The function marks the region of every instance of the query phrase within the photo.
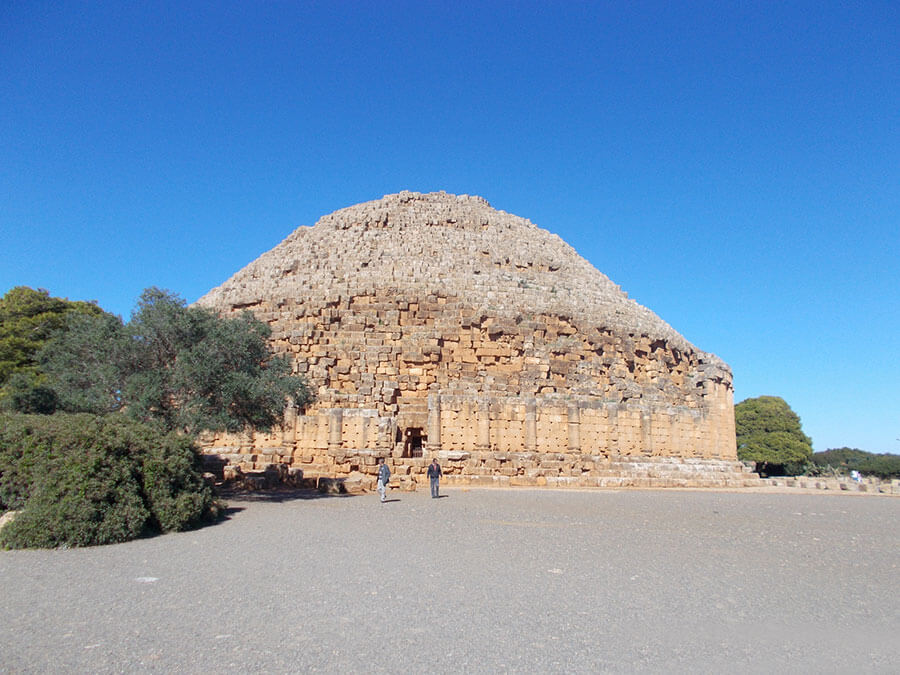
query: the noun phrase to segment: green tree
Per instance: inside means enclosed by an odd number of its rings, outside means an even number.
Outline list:
[[[58,397],[53,389],[40,383],[44,378],[38,375],[20,372],[12,374],[3,389],[3,396],[0,400],[0,408],[24,413],[41,414],[53,414],[59,406]]]
[[[769,475],[797,475],[803,471],[812,454],[812,440],[803,433],[799,417],[781,397],[763,396],[742,401],[735,406],[735,419],[738,457],[743,461],[754,461],[759,472]]]
[[[109,314],[97,316],[71,316],[64,330],[58,331],[52,339],[48,341],[38,354],[41,369],[47,376],[48,385],[56,392],[59,408],[69,412],[87,412],[95,414],[107,414],[121,409],[124,404],[121,394],[123,380],[133,359],[130,355],[131,347],[125,327],[120,318]]]
[[[36,354],[55,332],[64,328],[70,315],[100,316],[104,313],[95,303],[67,300],[50,296],[47,290],[35,290],[25,286],[18,286],[8,291],[0,300],[0,398],[6,407],[34,412],[52,412],[52,396],[44,385]]]
[[[312,399],[304,378],[291,374],[289,362],[271,354],[267,341],[271,329],[247,312],[237,318],[222,318],[205,308],[187,307],[184,301],[168,291],[152,288],[143,292],[127,325],[111,315],[73,318],[65,330],[47,343],[38,356],[64,411],[103,414],[120,410],[135,419],[162,424],[165,429],[194,433],[205,429],[235,431],[248,427],[267,429],[281,421],[287,399],[302,407]]]

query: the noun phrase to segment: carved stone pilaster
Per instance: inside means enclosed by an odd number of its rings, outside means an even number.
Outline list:
[[[441,399],[439,394],[434,393],[428,395],[427,445],[426,443],[426,450],[432,454],[437,453],[441,448]]]
[[[526,452],[533,452],[536,450],[537,428],[537,401],[533,398],[526,401],[525,417],[524,440],[524,448]]]
[[[489,400],[485,399],[481,399],[478,404],[477,423],[477,433],[476,450],[485,452],[490,450],[490,409]]]
[[[580,408],[576,402],[568,406],[567,414],[568,422],[567,426],[568,434],[568,449],[570,453],[579,453],[581,449],[580,426]]]
[[[328,443],[329,451],[336,452],[340,450],[342,445],[343,409],[340,408],[330,409],[329,416]]]

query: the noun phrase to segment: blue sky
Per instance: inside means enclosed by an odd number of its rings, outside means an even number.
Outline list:
[[[699,347],[723,357],[734,370],[735,400],[762,395],[782,395],[800,416],[816,450],[845,446],[900,453],[900,6],[895,2],[602,2],[248,2],[244,3],[7,2],[0,5],[0,294],[17,285],[46,288],[55,296],[92,300],[126,318],[143,287],[168,287],[191,302],[291,233],[336,209],[405,189],[476,194],[559,235],[634,297]]]

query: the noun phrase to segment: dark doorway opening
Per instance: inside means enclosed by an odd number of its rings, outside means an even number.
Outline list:
[[[425,439],[422,428],[413,428],[406,429],[403,435],[403,457],[407,457],[411,458],[423,456],[423,443]]]

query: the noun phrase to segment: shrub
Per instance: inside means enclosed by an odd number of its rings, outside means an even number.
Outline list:
[[[13,548],[71,546],[82,546],[122,542],[138,537],[144,532],[150,515],[142,497],[139,482],[134,474],[134,463],[98,449],[91,449],[82,455],[70,455],[48,467],[49,471],[38,475],[23,509],[1,533],[3,543]]]
[[[62,425],[59,418],[24,415],[7,414],[0,417],[0,509],[19,510],[23,508],[36,480],[36,475],[46,471],[48,466],[53,464],[60,452],[59,448],[68,442],[64,432],[72,425]]]
[[[214,514],[216,505],[210,488],[204,484],[199,469],[199,456],[190,437],[161,433],[152,427],[115,415],[103,416],[57,414],[52,416],[4,415],[0,420],[0,508],[20,510],[15,519],[0,532],[0,543],[15,548],[95,545],[126,541],[147,533],[180,530],[195,526]]]
[[[214,502],[211,490],[203,481],[200,464],[200,456],[191,438],[172,433],[168,433],[144,455],[142,469],[144,491],[151,511],[154,526],[162,532],[179,531],[200,525],[205,520],[215,515],[217,506]]]

